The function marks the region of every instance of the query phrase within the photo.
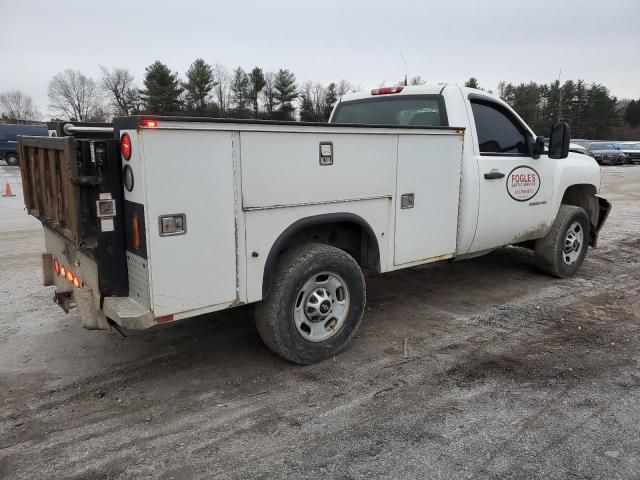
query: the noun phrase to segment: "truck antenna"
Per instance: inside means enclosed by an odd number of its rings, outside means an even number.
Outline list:
[[[559,71],[558,84],[559,88],[558,107],[558,115],[557,122],[561,122],[562,108],[562,86],[561,81],[562,69],[561,67]]]
[[[404,83],[404,87],[408,85],[407,78],[407,63],[405,58],[401,51],[400,54],[400,55],[403,61],[405,69]]]

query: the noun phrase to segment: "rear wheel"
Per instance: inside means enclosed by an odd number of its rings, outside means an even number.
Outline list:
[[[256,323],[259,334],[268,347],[282,357],[294,363],[309,364],[331,357],[344,349],[358,328],[364,312],[366,290],[363,275],[356,261],[347,253],[334,247],[322,244],[307,244],[287,250],[278,261],[270,293],[256,308]]]
[[[585,210],[579,207],[568,205],[561,205],[554,223],[550,231],[544,238],[537,240],[535,245],[536,259],[536,266],[544,273],[561,278],[573,275],[580,267],[586,255],[589,243],[590,223]]]
[[[5,155],[5,160],[9,166],[14,166],[18,165],[18,158],[17,154],[12,153]]]

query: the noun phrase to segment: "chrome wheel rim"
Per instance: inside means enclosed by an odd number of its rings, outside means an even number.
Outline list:
[[[340,331],[346,320],[349,309],[350,292],[346,283],[338,274],[331,272],[321,272],[308,279],[298,293],[294,307],[294,319],[297,330],[304,339],[313,342],[321,342],[330,339]]]
[[[570,226],[566,233],[563,248],[562,257],[565,264],[570,265],[577,261],[583,248],[584,234],[582,226],[579,222],[573,222]]]

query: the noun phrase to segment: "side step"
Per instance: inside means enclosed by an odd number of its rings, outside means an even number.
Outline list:
[[[133,299],[129,297],[104,297],[103,310],[105,315],[124,329],[135,330],[140,330],[149,328],[155,326],[156,324],[153,314],[149,309],[143,306]]]

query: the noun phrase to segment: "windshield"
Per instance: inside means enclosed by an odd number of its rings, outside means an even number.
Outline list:
[[[627,150],[640,150],[640,144],[625,144],[627,145],[622,145],[622,149]]]
[[[589,145],[590,149],[595,150],[615,150],[615,148],[614,144],[610,143],[602,142],[595,142],[597,143],[592,143]]]
[[[375,98],[343,102],[339,103],[333,116],[331,122],[336,123],[363,124],[412,126],[447,126],[446,116],[440,96],[436,98],[424,96],[402,96],[404,97]]]

